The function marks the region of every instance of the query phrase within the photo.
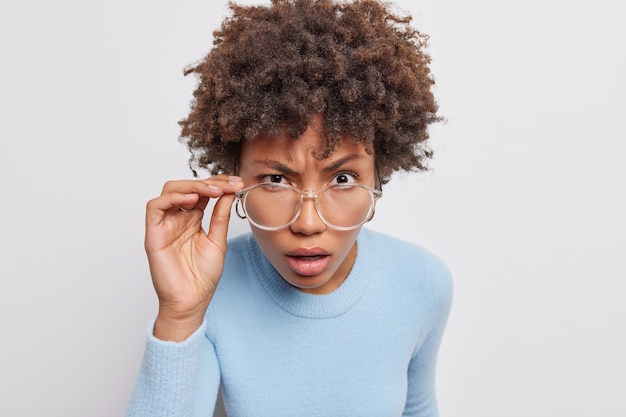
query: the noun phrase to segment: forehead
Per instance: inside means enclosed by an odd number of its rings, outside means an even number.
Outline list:
[[[287,162],[313,158],[321,162],[341,158],[347,154],[358,155],[366,159],[373,157],[366,149],[364,145],[355,142],[351,139],[346,137],[339,140],[332,153],[329,154],[327,158],[322,158],[326,145],[324,138],[318,135],[305,134],[295,139],[284,136],[270,137],[261,136],[251,141],[243,141],[241,149],[241,159],[252,159],[267,158],[283,160]]]

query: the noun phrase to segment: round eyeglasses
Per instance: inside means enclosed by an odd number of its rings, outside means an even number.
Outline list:
[[[236,211],[240,218],[247,218],[252,225],[260,229],[270,231],[277,231],[288,227],[295,222],[300,213],[305,199],[314,199],[317,213],[323,222],[328,226],[337,230],[354,230],[368,221],[374,212],[375,200],[382,195],[382,191],[360,184],[336,184],[328,186],[320,190],[300,190],[288,185],[275,183],[260,183],[235,192],[237,200]]]

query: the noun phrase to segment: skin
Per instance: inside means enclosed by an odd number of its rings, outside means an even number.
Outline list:
[[[183,341],[202,324],[203,317],[215,290],[223,269],[230,209],[235,198],[233,192],[244,187],[240,177],[220,175],[204,180],[167,181],[160,196],[148,202],[146,209],[146,224],[145,247],[153,283],[159,300],[159,311],[155,322],[154,335],[161,340]],[[211,215],[208,234],[202,228],[202,220],[206,206],[212,198],[218,199]]]
[[[247,186],[265,182],[279,182],[303,190],[319,190],[328,185],[340,182],[357,182],[374,187],[375,178],[374,156],[367,153],[363,145],[356,145],[346,137],[340,146],[330,157],[320,160],[315,158],[314,151],[322,147],[323,139],[319,129],[321,120],[315,118],[303,135],[295,140],[285,137],[260,137],[251,142],[245,142],[242,147],[240,174]],[[299,216],[290,227],[276,231],[267,231],[252,227],[252,231],[266,257],[285,280],[302,291],[315,294],[327,294],[338,288],[348,275],[356,258],[356,241],[360,228],[349,231],[338,231],[326,225],[317,214],[313,199],[305,199]]]
[[[323,137],[319,128],[321,124],[317,116],[302,136],[294,140],[286,137],[262,137],[242,144],[240,177],[221,175],[202,180],[169,181],[165,184],[160,196],[148,202],[146,209],[146,225],[145,246],[153,282],[159,301],[159,308],[153,335],[162,340],[183,341],[199,327],[219,281],[223,270],[228,226],[235,191],[254,184],[271,181],[285,183],[304,190],[318,190],[335,182],[359,182],[373,187],[375,182],[374,156],[366,152],[364,147],[346,138],[330,157],[318,161],[312,153],[321,146]],[[356,241],[360,228],[349,231],[338,231],[327,226],[316,213],[313,200],[306,199],[299,218],[289,227],[278,231],[265,231],[252,227],[252,231],[266,257],[286,281],[302,291],[317,294],[327,294],[338,288],[350,272],[356,257]],[[202,220],[210,199],[217,199],[210,220],[208,232],[202,229]]]

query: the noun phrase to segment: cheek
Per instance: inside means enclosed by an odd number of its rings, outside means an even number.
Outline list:
[[[275,260],[279,259],[282,252],[281,247],[281,242],[285,239],[281,239],[282,231],[266,231],[252,227],[251,228],[254,236],[262,251],[266,257],[273,265]]]
[[[341,248],[337,249],[342,251],[342,260],[347,255],[354,245],[357,238],[359,232],[361,228],[353,231],[343,232],[344,234],[340,240],[341,244]]]

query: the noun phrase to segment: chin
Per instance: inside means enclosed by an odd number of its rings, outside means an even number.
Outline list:
[[[330,279],[301,279],[303,278],[297,279],[288,279],[283,277],[289,284],[297,288],[302,289],[316,289],[321,287],[325,285]]]
[[[288,277],[282,276],[285,281],[295,288],[303,292],[313,294],[327,294],[332,292],[340,285],[334,285],[331,280],[332,274],[327,276],[305,277],[300,276],[298,277]]]

